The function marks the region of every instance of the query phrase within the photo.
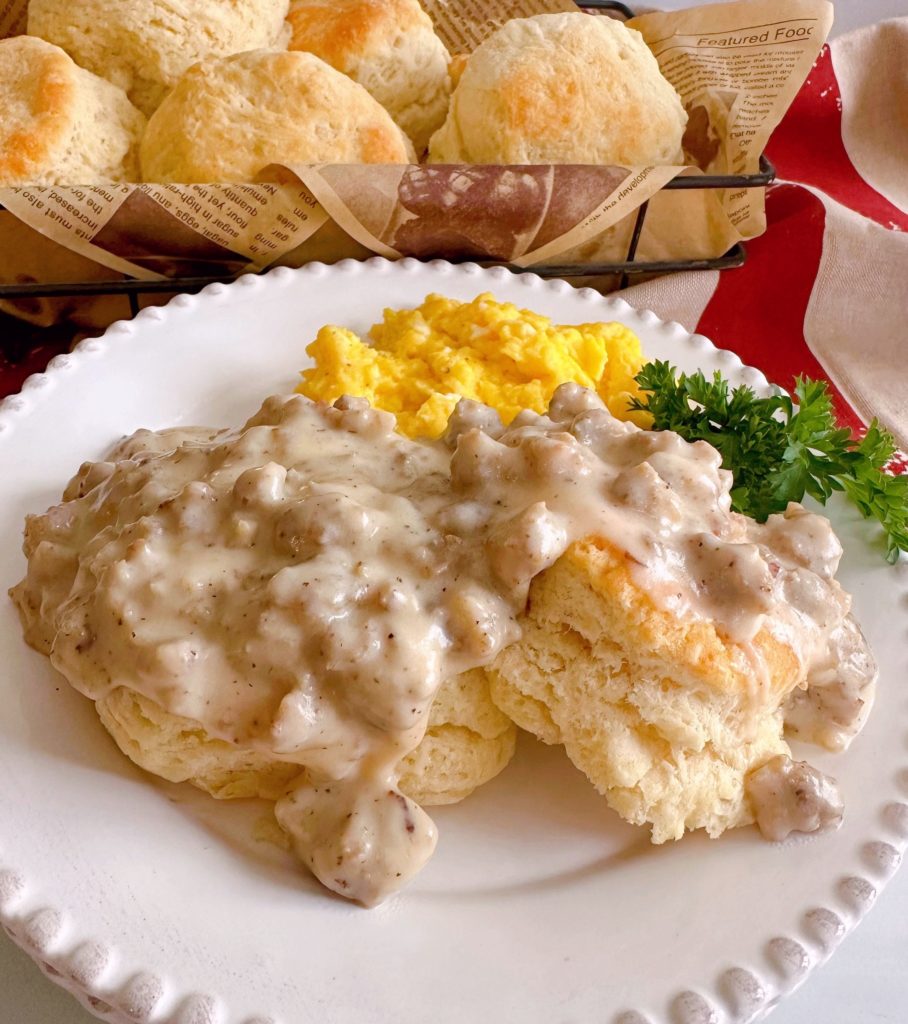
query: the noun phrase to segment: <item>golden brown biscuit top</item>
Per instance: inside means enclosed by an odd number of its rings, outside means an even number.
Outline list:
[[[416,0],[294,0],[287,19],[292,33],[288,49],[307,51],[315,54],[340,71],[348,73],[359,60],[373,52],[384,48],[402,31],[422,27],[434,30],[431,21]]]
[[[411,155],[407,140],[386,111],[362,87],[310,53],[261,50],[201,62],[188,70],[152,117],[141,147],[142,176],[149,181],[222,182],[253,180],[268,164],[345,163],[407,163]]]
[[[266,46],[283,48],[289,31],[284,21],[290,0],[85,0],[30,0],[28,7],[28,32],[64,48],[80,66],[120,86],[146,115],[151,114],[183,72],[198,60],[241,52]]]
[[[517,163],[584,163],[629,166],[672,163],[680,158],[682,134],[687,117],[680,100],[639,33],[607,17],[593,17],[580,13],[546,14],[509,21],[478,46],[459,75],[446,122],[430,141],[431,162]]]
[[[72,111],[76,96],[75,65],[62,49],[30,36],[18,36],[0,41],[0,180],[27,180],[53,157],[55,150],[65,142],[72,124]]]

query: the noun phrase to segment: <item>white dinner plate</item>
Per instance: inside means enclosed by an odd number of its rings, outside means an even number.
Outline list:
[[[218,803],[191,788],[158,783],[120,755],[86,702],[23,642],[12,602],[0,602],[0,921],[52,976],[104,1020],[187,1024],[632,1024],[703,1024],[757,1020],[829,953],[865,912],[897,865],[908,834],[908,693],[906,682],[908,565],[887,566],[873,527],[836,502],[829,511],[846,548],[840,575],[881,664],[876,708],[849,752],[834,756],[810,747],[809,760],[839,779],[847,807],[840,831],[781,845],[763,841],[752,827],[710,841],[700,834],[653,848],[645,831],[623,824],[558,749],[526,740],[505,772],[460,805],[431,810],[441,833],[437,853],[410,888],[373,911],[329,895],[281,850],[255,836],[267,805],[254,802]],[[683,369],[721,370],[731,381],[766,388],[765,378],[703,338],[592,291],[469,265],[371,260],[272,272],[154,308],[61,356],[0,408],[0,478],[5,479],[0,550],[3,589],[25,572],[20,540],[24,516],[54,504],[81,460],[98,458],[124,432],[182,424],[238,425],[269,393],[292,390],[317,327],[331,321],[365,332],[387,306],[413,306],[431,291],[469,300],[484,289],[567,323],[617,319],[638,332],[648,358],[667,358]]]

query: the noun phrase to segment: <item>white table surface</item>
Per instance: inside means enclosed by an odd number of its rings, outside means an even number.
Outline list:
[[[908,1019],[908,870],[904,870],[891,881],[866,920],[845,941],[828,963],[812,973],[803,986],[770,1014],[772,1024],[904,1024]],[[69,995],[46,980],[32,961],[0,932],[0,1024],[98,1024]],[[834,35],[882,19],[908,14],[908,0],[837,0]],[[665,0],[647,5],[675,9],[695,5],[685,0]]]

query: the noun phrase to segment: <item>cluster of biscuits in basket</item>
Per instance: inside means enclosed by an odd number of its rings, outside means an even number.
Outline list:
[[[178,6],[158,0],[30,0],[27,34],[0,40],[0,186],[88,184],[133,181],[201,183],[267,180],[269,166],[320,163],[412,163],[424,156],[432,163],[525,163],[666,164],[678,162],[687,114],[639,33],[610,18],[579,13],[550,14],[509,21],[468,56],[450,56],[418,0],[208,0]]]

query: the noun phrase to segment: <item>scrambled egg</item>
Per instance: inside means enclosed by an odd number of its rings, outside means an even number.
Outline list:
[[[439,437],[460,396],[477,400],[495,408],[507,425],[524,407],[542,413],[557,386],[570,380],[597,391],[613,414],[628,419],[628,397],[639,393],[633,378],[644,362],[638,337],[619,323],[591,323],[574,326],[556,325],[549,318],[496,300],[488,292],[466,303],[432,294],[417,309],[385,310],[383,322],[370,329],[371,345],[349,330],[335,326],[324,326],[307,350],[316,365],[303,372],[298,391],[311,398],[332,403],[343,394],[366,397],[372,405],[396,414],[400,431],[411,437]]]

